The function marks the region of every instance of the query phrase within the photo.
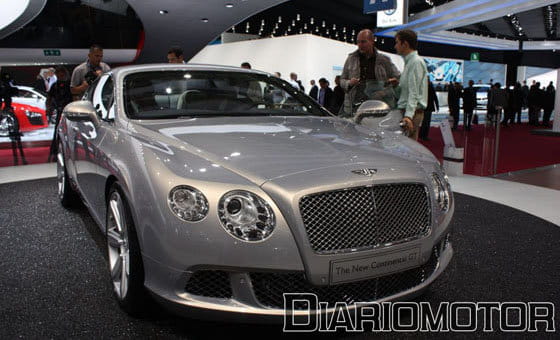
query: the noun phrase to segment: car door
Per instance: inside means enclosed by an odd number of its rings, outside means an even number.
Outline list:
[[[81,129],[84,125],[81,121],[65,120],[65,124],[58,127],[63,131],[62,134],[64,137],[67,148],[66,157],[66,167],[69,174],[73,179],[78,180],[78,161],[81,161],[85,156],[83,155],[85,151],[83,145],[83,138],[81,134]],[[81,99],[92,102],[93,98],[93,94],[99,82],[99,78],[89,86]],[[82,186],[77,182],[78,187]]]
[[[95,87],[90,94],[92,103],[97,113],[98,119],[95,121],[86,120],[77,122],[79,132],[74,135],[76,148],[75,157],[77,176],[80,189],[87,203],[94,212],[98,212],[97,208],[99,196],[103,196],[104,183],[100,184],[101,180],[98,175],[98,163],[100,159],[99,146],[106,133],[106,129],[102,126],[107,123],[102,118],[107,117],[109,109],[112,104],[113,82],[110,74],[106,74],[101,77]]]

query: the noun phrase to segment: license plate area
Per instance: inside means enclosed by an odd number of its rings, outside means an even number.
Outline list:
[[[354,259],[330,261],[330,284],[336,284],[373,278],[403,271],[420,265],[421,253],[420,246],[411,248],[385,252],[379,254],[353,258]]]

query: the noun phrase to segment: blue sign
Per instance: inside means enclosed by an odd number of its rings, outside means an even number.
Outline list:
[[[369,14],[374,13],[379,11],[392,10],[396,8],[397,7],[396,0],[364,0],[364,14]]]

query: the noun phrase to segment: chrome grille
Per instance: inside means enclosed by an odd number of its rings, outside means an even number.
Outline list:
[[[392,184],[353,188],[319,193],[306,196],[301,199],[299,205],[300,211],[310,244],[313,250],[318,253],[325,253],[357,249],[365,249],[402,241],[423,236],[429,234],[431,223],[431,212],[428,192],[424,184]]]
[[[336,302],[345,302],[349,304],[357,302],[371,302],[394,295],[419,285],[431,276],[436,269],[439,259],[435,246],[430,259],[422,266],[394,274],[367,280],[330,286],[313,286],[305,278],[304,273],[251,273],[250,275],[255,295],[262,306],[273,308],[284,308],[283,293],[309,293],[316,294],[319,302],[327,302],[329,307],[333,307]],[[296,309],[309,309],[306,303],[295,304]]]

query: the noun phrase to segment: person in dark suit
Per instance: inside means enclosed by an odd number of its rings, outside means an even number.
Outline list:
[[[550,118],[554,109],[555,103],[555,89],[552,82],[550,82],[550,83],[546,89],[546,91],[544,95],[544,103],[543,107],[544,111],[543,116],[543,120],[542,125],[546,127],[550,127]]]
[[[433,83],[430,81],[428,81],[428,97],[427,106],[424,111],[424,115],[421,127],[419,133],[419,138],[425,141],[431,140],[428,138],[430,127],[432,113],[435,111],[439,111],[439,103]]]
[[[318,99],[318,87],[315,82],[315,80],[312,80],[310,81],[311,89],[309,93],[309,96],[315,100],[317,101]]]
[[[318,103],[331,112],[333,112],[333,105],[332,107],[333,99],[333,94],[332,89],[330,89],[328,81],[324,78],[320,78],[319,83],[320,89],[318,93]]]
[[[452,117],[454,122],[453,125],[452,130],[456,130],[458,126],[459,119],[460,101],[461,93],[459,88],[456,84],[450,83],[448,89],[448,102],[449,112]]]
[[[520,82],[517,82],[517,83],[513,89],[512,112],[511,122],[513,125],[516,116],[517,118],[517,124],[521,124],[521,109],[522,111],[524,105],[527,105],[526,100],[527,99],[523,91],[523,87],[522,87]]]
[[[463,128],[467,131],[471,130],[473,112],[477,105],[476,90],[474,87],[474,81],[469,79],[468,87],[464,89],[463,94],[463,107],[464,113]]]
[[[522,98],[522,108],[525,109],[528,107],[528,100],[529,88],[527,85],[526,79],[524,82],[523,80],[523,85],[521,86]],[[518,120],[518,123],[520,123],[520,120]]]
[[[529,116],[529,125],[538,126],[539,116],[540,112],[542,103],[542,97],[540,87],[540,83],[536,83],[536,84],[531,86],[528,96]]]
[[[333,94],[333,109],[332,113],[339,115],[338,114],[344,102],[345,97],[345,93],[341,86],[340,87],[340,82],[341,76],[339,75],[335,77],[335,82],[336,86],[334,87]]]

